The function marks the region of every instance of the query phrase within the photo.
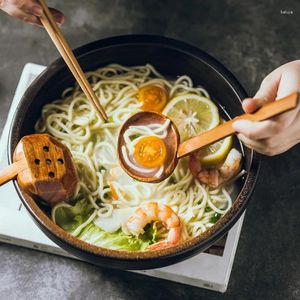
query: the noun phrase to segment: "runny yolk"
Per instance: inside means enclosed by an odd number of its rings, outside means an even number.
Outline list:
[[[138,97],[139,101],[143,102],[142,110],[147,111],[161,112],[165,106],[167,101],[167,95],[166,91],[162,87],[155,85],[149,85],[140,89],[138,93]]]
[[[134,153],[134,157],[137,163],[142,166],[148,168],[153,168],[162,166],[165,160],[166,156],[166,146],[163,140],[155,136],[148,136],[140,139],[135,146]]]

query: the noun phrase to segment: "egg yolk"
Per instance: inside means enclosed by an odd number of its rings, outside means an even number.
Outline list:
[[[161,112],[165,106],[167,101],[167,95],[166,91],[162,87],[155,85],[151,85],[143,87],[139,90],[138,95],[138,99],[143,103],[142,110],[147,111]]]
[[[148,168],[153,168],[162,166],[165,160],[166,156],[166,146],[163,140],[155,136],[148,136],[140,139],[135,146],[134,153],[134,157],[137,163],[142,166]]]

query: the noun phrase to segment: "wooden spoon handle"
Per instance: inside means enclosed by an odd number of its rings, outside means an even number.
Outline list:
[[[20,160],[10,165],[4,169],[0,171],[0,186],[15,178],[18,174],[26,168],[26,162],[22,160]]]
[[[237,120],[243,120],[260,121],[265,120],[287,111],[292,109],[297,106],[298,98],[298,93],[293,93],[293,94],[273,102],[265,105],[258,110],[254,113],[250,114],[244,114],[237,117],[216,127],[201,134],[186,141],[179,145],[177,155],[178,158],[185,156],[193,152],[211,144],[220,140],[226,137],[235,133],[235,131],[232,126],[233,122]]]

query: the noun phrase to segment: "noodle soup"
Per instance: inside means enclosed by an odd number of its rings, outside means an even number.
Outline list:
[[[169,101],[180,96],[193,95],[210,99],[206,89],[193,86],[192,79],[185,75],[179,77],[174,81],[168,80],[158,73],[151,65],[129,67],[113,64],[86,74],[94,90],[109,117],[109,123],[104,123],[98,117],[83,93],[78,86],[65,90],[60,99],[44,106],[41,117],[35,125],[36,132],[47,132],[67,146],[71,150],[80,180],[75,195],[68,203],[63,202],[53,207],[51,211],[52,220],[65,230],[82,240],[95,245],[116,250],[143,251],[150,250],[153,245],[170,239],[176,235],[176,242],[178,243],[201,234],[216,223],[221,216],[225,214],[232,204],[232,198],[223,184],[216,187],[201,182],[189,167],[189,157],[180,160],[173,174],[165,180],[156,184],[138,182],[127,175],[119,166],[116,150],[119,129],[129,117],[147,106],[137,96],[142,87],[159,86],[167,91]],[[138,230],[132,230],[132,224],[138,225]],[[180,225],[180,230],[174,231]],[[153,218],[149,218],[151,211]],[[130,139],[129,143],[135,141]]]

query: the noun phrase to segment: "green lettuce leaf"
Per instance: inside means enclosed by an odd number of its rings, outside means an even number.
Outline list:
[[[144,250],[148,246],[156,242],[157,240],[157,232],[156,223],[150,224],[147,227],[146,225],[144,234],[137,236],[139,237],[124,234],[121,229],[113,233],[109,233],[104,231],[93,223],[91,223],[83,229],[78,237],[82,240],[95,245],[115,250],[137,251]]]
[[[110,233],[103,230],[97,226],[92,222],[83,228],[77,237],[82,240],[95,245],[115,250],[138,251],[144,250],[148,246],[158,241],[157,234],[157,225],[155,222],[147,225],[144,229],[144,233],[137,237],[132,235],[126,235],[120,228],[117,232]],[[71,233],[79,226],[85,222],[93,212],[94,208],[88,200],[84,199],[75,204],[74,206],[58,206],[55,212],[55,219],[57,224],[65,230]]]
[[[79,201],[73,206],[62,206],[57,208],[55,212],[55,219],[57,224],[65,230],[69,232],[73,232],[76,228],[85,222],[89,217],[93,211],[94,209],[90,202],[88,200],[84,199],[80,201]]]

